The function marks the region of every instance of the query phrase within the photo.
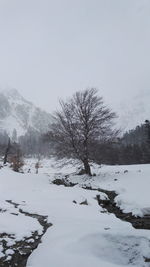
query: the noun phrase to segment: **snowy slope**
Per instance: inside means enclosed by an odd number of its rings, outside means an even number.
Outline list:
[[[45,132],[48,130],[52,120],[51,115],[43,111],[39,108],[35,107],[32,103],[26,100],[20,95],[16,89],[9,89],[11,90],[7,90],[0,92],[0,131],[6,131],[11,136],[15,128],[16,129],[18,136],[23,135],[24,135],[29,128],[33,129],[39,132]]]

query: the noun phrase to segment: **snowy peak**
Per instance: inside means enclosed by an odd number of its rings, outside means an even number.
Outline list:
[[[119,121],[118,125],[122,127],[123,132],[126,131],[130,130],[141,124],[145,122],[146,119],[150,120],[150,110],[149,106],[150,100],[150,92],[148,91],[143,91],[135,96],[134,98],[130,98],[126,99],[120,103],[117,109],[118,109]]]
[[[39,108],[35,107],[32,103],[23,98],[16,89],[8,89],[10,90],[1,91],[0,94],[0,131],[6,131],[11,137],[15,129],[17,132],[18,136],[23,135],[27,132],[29,128],[38,132],[42,133],[48,131],[50,125],[52,120],[51,115],[43,111]]]
[[[14,99],[23,99],[23,98],[17,90],[18,89],[13,88],[11,89],[6,89],[2,91],[2,94],[6,96],[11,98],[12,97]]]

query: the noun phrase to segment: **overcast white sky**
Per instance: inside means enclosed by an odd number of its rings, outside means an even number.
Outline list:
[[[135,96],[140,90],[150,90],[150,0],[0,0],[0,88],[11,87],[16,88],[24,97],[51,112],[56,107],[58,98],[70,95],[77,90],[84,89],[88,87],[96,87],[100,89],[100,94],[103,95],[106,101],[114,103],[121,100],[128,95]]]

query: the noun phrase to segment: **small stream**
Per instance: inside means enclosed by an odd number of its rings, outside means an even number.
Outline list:
[[[120,219],[131,223],[134,228],[139,229],[143,229],[150,230],[150,215],[146,215],[143,217],[135,217],[131,212],[129,213],[123,213],[121,209],[118,207],[117,206],[115,202],[115,198],[117,197],[117,193],[114,191],[105,190],[100,188],[95,189],[90,186],[87,186],[85,185],[81,187],[84,188],[82,189],[95,191],[97,192],[96,198],[98,202],[98,204],[104,208],[110,213],[116,214],[115,215],[116,217]],[[63,185],[66,187],[72,187],[76,185],[78,183],[73,183],[68,180],[68,179],[62,178],[64,179],[56,179],[51,183],[58,185]],[[100,195],[97,193],[99,192],[105,193],[108,197],[108,198],[109,199],[105,200],[100,199]]]
[[[117,193],[115,191],[111,191],[98,188],[99,189],[94,189],[91,187],[85,186],[81,187],[87,190],[93,190],[99,192],[105,193],[108,197],[108,199],[107,200],[103,200],[101,199],[99,194],[96,195],[97,200],[99,205],[106,209],[109,213],[111,213],[115,214],[116,217],[124,221],[130,222],[134,228],[139,229],[143,229],[150,230],[150,215],[146,215],[143,217],[135,217],[131,212],[127,213],[123,213],[121,209],[118,207],[117,206],[115,202],[115,198],[117,197]]]
[[[1,257],[0,260],[0,267],[25,267],[27,263],[27,261],[32,252],[36,249],[41,242],[42,237],[46,232],[48,228],[52,226],[52,224],[47,222],[47,216],[42,216],[42,215],[25,212],[21,209],[17,210],[26,216],[28,216],[37,219],[37,220],[42,227],[43,229],[42,234],[39,234],[37,230],[31,233],[31,236],[27,237],[26,236],[23,240],[17,241],[16,242],[15,237],[16,236],[5,233],[0,233],[0,245],[2,245],[3,249],[2,253],[6,256]],[[11,204],[16,208],[20,205],[16,203],[11,200],[7,200],[5,201]],[[7,251],[9,251],[12,250],[13,252],[14,253],[9,256],[8,257]],[[17,214],[13,213],[14,217],[16,215],[17,217]],[[9,244],[12,242],[12,245]]]

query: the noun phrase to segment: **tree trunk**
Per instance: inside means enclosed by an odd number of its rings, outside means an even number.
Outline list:
[[[9,138],[7,147],[5,152],[3,164],[5,165],[7,162],[8,155],[10,148],[10,138]]]
[[[91,169],[89,163],[87,159],[84,159],[83,163],[84,165],[85,173],[90,176],[92,176],[91,171]]]

